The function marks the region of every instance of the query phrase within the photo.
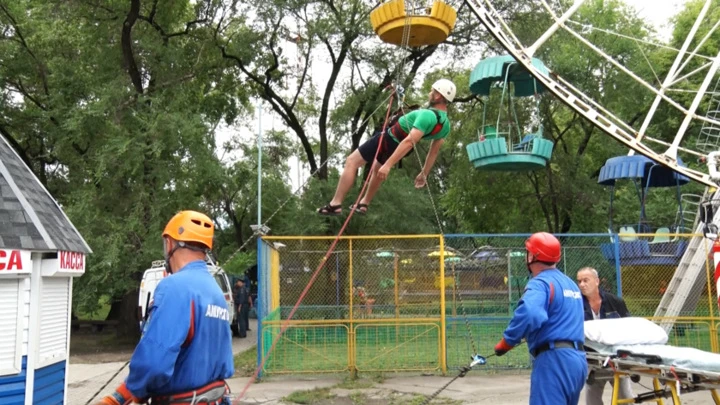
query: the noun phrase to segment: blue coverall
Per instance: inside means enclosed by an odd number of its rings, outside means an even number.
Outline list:
[[[557,341],[574,341],[581,349],[584,342],[584,319],[582,295],[575,282],[556,269],[543,271],[529,281],[513,317],[503,335],[509,346],[517,346],[525,337],[531,355],[538,348],[548,343],[553,344]],[[534,358],[531,376],[530,405],[576,405],[587,377],[588,370],[585,352],[572,348],[558,348],[541,352]],[[550,298],[551,284],[555,294]]]
[[[142,337],[131,358],[126,386],[135,397],[142,398],[183,393],[222,379],[230,378],[234,373],[230,314],[223,293],[210,273],[205,261],[192,261],[179,271],[163,279],[156,288]]]

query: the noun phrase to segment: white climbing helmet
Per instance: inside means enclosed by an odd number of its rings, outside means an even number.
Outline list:
[[[449,102],[453,102],[456,92],[456,87],[453,82],[447,79],[439,79],[432,85],[432,89],[438,92]]]

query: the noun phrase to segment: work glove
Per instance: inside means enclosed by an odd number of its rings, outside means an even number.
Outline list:
[[[513,346],[509,345],[505,339],[504,336],[496,345],[494,349],[495,353],[495,355],[499,357],[505,354],[513,348]]]
[[[124,382],[119,386],[117,387],[113,394],[106,396],[94,405],[128,405],[132,403],[144,403],[144,401],[134,397],[127,388]]]

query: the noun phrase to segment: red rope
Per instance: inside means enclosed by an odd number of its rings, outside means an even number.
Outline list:
[[[349,214],[327,252],[316,269],[307,285],[300,295],[296,303],[289,314],[287,319],[281,327],[280,331],[274,340],[268,352],[254,372],[253,376],[244,387],[238,398],[233,400],[233,405],[242,398],[258,376],[260,371],[264,366],[271,353],[282,335],[287,328],[289,322],[298,308],[303,299],[309,290],[335,248],[350,220],[355,211],[351,209]],[[392,107],[394,91],[390,96],[385,119],[373,162],[374,166],[382,146],[383,138],[387,129],[387,125]],[[366,179],[360,192],[353,206],[357,206],[372,176],[372,172]]]

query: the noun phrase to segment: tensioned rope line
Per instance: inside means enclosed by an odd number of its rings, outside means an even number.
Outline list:
[[[354,214],[355,210],[350,210],[349,214],[335,238],[315,271],[304,289],[301,293],[296,303],[281,326],[280,330],[274,339],[269,349],[256,369],[253,375],[243,389],[238,398],[234,399],[231,403],[236,404],[244,396],[248,389],[258,377],[260,371],[264,366],[284,332],[288,328],[289,323],[297,309],[327,261],[341,237]],[[385,132],[392,107],[393,97],[395,93],[394,88],[391,92],[385,119],[382,131]],[[372,176],[368,176],[364,182],[356,200],[353,206],[357,206]],[[376,150],[374,160],[378,157],[382,144],[382,139],[381,139]]]
[[[633,37],[628,35],[623,34],[607,29],[596,27],[592,25],[579,22],[572,20],[567,20],[567,22],[579,26],[584,30],[590,31],[595,30],[622,38],[627,39],[670,50],[680,53],[681,51],[680,49],[664,44]],[[706,59],[710,61],[714,60],[714,58],[706,55],[686,51],[685,54],[692,56]]]
[[[279,213],[291,199],[295,198],[299,191],[303,190],[310,180],[326,165],[330,159],[329,157],[324,161],[322,162],[320,166],[307,177],[303,184],[302,184],[282,203],[279,206],[263,223],[262,225],[267,225],[273,217]],[[358,129],[350,135],[355,135],[364,124],[372,118],[375,114],[384,104],[387,101],[392,97],[392,93],[391,93],[379,103],[377,108],[370,113],[358,126]],[[260,234],[260,230],[256,230],[229,258],[224,261],[228,262],[231,260],[245,248],[256,236]]]
[[[93,399],[95,399],[101,392],[101,391],[105,389],[109,383],[113,381],[120,372],[128,365],[130,361],[129,360],[123,364],[110,378],[106,383],[91,396],[85,404],[85,405],[89,405]]]
[[[461,367],[459,373],[453,378],[429,396],[423,401],[423,405],[427,405],[444,390],[457,379],[465,376],[472,368],[475,364],[485,364],[486,359],[478,355],[477,349],[465,308],[463,304],[462,293],[458,294],[460,302],[460,307],[464,317],[465,324],[472,348],[473,352],[472,361],[468,366]],[[417,159],[420,169],[425,181],[425,186],[427,190],[441,236],[444,231],[435,200],[429,184],[429,176],[424,173],[422,160],[414,142],[413,145],[413,150]],[[409,13],[406,12],[406,17],[401,48],[408,48],[410,26]],[[405,112],[404,92],[400,96],[398,103],[403,116]],[[400,87],[400,72],[403,72],[406,60],[406,56],[401,63],[397,80],[397,86]],[[454,266],[452,267],[453,277],[456,283],[457,277]]]

